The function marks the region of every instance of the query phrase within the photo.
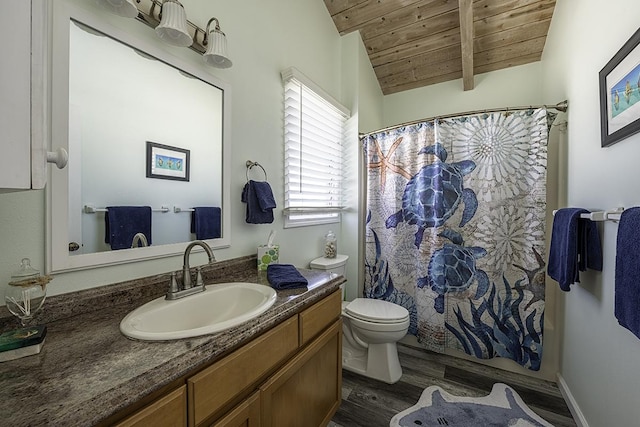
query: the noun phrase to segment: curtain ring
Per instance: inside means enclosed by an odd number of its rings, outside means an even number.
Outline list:
[[[246,175],[247,183],[249,180],[248,173],[254,166],[258,166],[263,171],[265,178],[264,177],[265,182],[267,179],[267,175],[266,171],[263,166],[258,163],[259,162],[255,162],[248,160],[246,162],[246,167],[247,167],[246,171]]]

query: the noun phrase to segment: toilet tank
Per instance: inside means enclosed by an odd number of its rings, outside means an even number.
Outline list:
[[[349,257],[346,255],[337,254],[335,258],[331,258],[321,257],[315,259],[310,262],[310,269],[315,270],[322,270],[328,272],[335,273],[346,277],[346,263]]]

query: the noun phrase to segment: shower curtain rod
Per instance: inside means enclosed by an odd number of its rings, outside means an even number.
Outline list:
[[[391,126],[367,133],[360,133],[359,136],[360,139],[375,133],[382,132],[405,126],[408,126],[438,119],[443,119],[460,116],[488,113],[513,111],[542,108],[553,109],[562,112],[566,112],[568,108],[568,100],[565,100],[554,105],[535,105],[516,107],[508,107],[493,109],[478,110],[460,113],[456,113],[444,115],[402,123],[397,125]]]

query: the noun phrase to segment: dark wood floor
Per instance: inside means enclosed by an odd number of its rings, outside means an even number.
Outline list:
[[[366,378],[343,370],[342,404],[328,427],[387,427],[393,415],[415,404],[425,388],[436,384],[453,395],[478,397],[488,395],[494,383],[501,382],[513,388],[530,408],[550,423],[557,427],[576,426],[569,410],[558,388],[555,383],[536,379],[449,356],[434,353],[402,344],[398,344],[399,355],[404,374],[398,382],[392,385]]]

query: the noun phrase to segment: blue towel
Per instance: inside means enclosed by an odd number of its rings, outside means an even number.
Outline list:
[[[109,206],[105,215],[105,243],[110,244],[112,250],[124,249],[131,248],[133,237],[138,233],[143,233],[145,236],[149,245],[152,245],[151,232],[151,221],[152,211],[150,206]]]
[[[273,195],[272,190],[268,182],[264,181],[260,182],[253,181],[253,185],[257,200],[260,207],[263,212],[265,212],[269,209],[273,209],[277,206]]]
[[[585,209],[579,208],[565,208],[557,211],[554,217],[553,224],[548,269],[549,276],[558,282],[562,291],[570,291],[570,285],[579,281],[579,271],[584,271],[588,268],[602,272],[602,253],[599,232],[595,223],[588,219],[580,219],[580,214],[590,212]]]
[[[218,207],[194,207],[191,216],[191,233],[195,233],[196,239],[203,240],[217,238],[221,238],[221,209]]]
[[[246,211],[246,222],[256,224],[272,223],[274,219],[273,210],[276,206],[270,186],[267,182],[258,182],[250,180],[244,186],[241,201],[247,204]]]
[[[267,267],[267,279],[274,289],[280,290],[306,287],[308,284],[307,278],[306,280],[292,264],[272,264]]]
[[[640,339],[640,219],[640,207],[634,207],[623,211],[618,227],[616,254],[615,279],[615,315],[620,325],[628,329]]]

